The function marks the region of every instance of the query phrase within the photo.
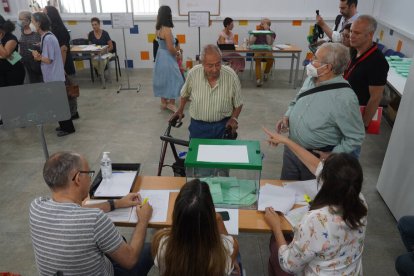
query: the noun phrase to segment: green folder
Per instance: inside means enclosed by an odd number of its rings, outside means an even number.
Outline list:
[[[15,65],[16,63],[22,59],[22,56],[17,52],[15,50],[9,58],[7,58],[7,60],[11,65]]]

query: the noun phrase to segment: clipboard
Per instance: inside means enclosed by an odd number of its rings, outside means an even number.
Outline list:
[[[112,168],[113,172],[122,171],[127,171],[136,172],[133,182],[131,184],[130,192],[132,191],[134,183],[135,183],[139,174],[141,164],[139,163],[112,163]],[[95,193],[102,181],[102,173],[100,169],[91,185],[89,192],[89,195],[91,199],[102,198],[122,198],[117,196],[111,197],[101,197],[95,196]]]

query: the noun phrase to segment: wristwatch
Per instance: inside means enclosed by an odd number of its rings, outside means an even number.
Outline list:
[[[111,211],[115,210],[115,206],[114,199],[109,199],[108,202],[110,206],[110,211]]]

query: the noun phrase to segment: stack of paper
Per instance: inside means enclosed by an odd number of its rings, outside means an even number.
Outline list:
[[[153,213],[150,222],[166,222],[167,218],[168,211],[170,190],[142,190],[139,192],[142,198],[142,199],[147,198],[153,209]],[[125,222],[136,223],[138,220],[136,213],[136,207],[130,207],[128,208],[120,208],[110,212],[106,213],[109,218],[114,222]],[[84,203],[88,205],[104,202],[107,200],[89,200]]]
[[[311,200],[313,200],[318,192],[317,183],[316,179],[312,179],[314,180],[301,181],[293,182],[284,182],[283,185],[284,189],[287,190],[293,191],[295,194],[295,203],[298,204],[304,204],[308,203],[305,200],[305,195],[309,196]]]
[[[152,216],[150,222],[165,222],[167,219],[169,200],[170,190],[142,190],[138,193],[140,193],[142,199],[148,198],[148,203],[152,206],[153,210]],[[138,220],[136,213],[136,208],[134,207],[132,211],[131,217],[129,221],[132,222],[137,222]]]
[[[265,185],[261,187],[259,195],[258,210],[260,211],[264,211],[266,207],[272,207],[276,211],[283,212],[281,213],[286,214],[291,209],[295,203],[295,192],[284,188],[279,186],[269,184],[265,184]]]
[[[106,213],[107,216],[114,222],[129,222],[131,214],[132,208],[132,207],[128,208],[122,208],[116,209],[113,211]],[[87,205],[89,205],[106,202],[108,200],[88,200],[84,203]]]
[[[279,49],[287,49],[291,47],[290,45],[284,44],[276,44],[275,47]]]
[[[120,171],[114,171],[111,178],[107,180],[102,179],[100,184],[95,192],[94,196],[99,197],[121,197],[127,195],[130,191],[134,180],[136,175],[135,171],[122,172]]]

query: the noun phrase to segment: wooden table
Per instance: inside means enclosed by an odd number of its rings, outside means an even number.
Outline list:
[[[99,72],[101,80],[102,88],[104,89],[106,88],[106,84],[104,74],[105,67],[101,65],[101,56],[104,54],[108,53],[108,45],[96,46],[96,48],[95,49],[91,49],[91,45],[71,45],[71,54],[74,56],[80,54],[88,56],[93,60],[94,56],[98,56]]]
[[[255,57],[254,56],[255,54],[268,53],[272,53],[274,59],[279,58],[290,58],[291,62],[289,78],[289,83],[292,83],[292,79],[294,66],[294,62],[296,59],[295,74],[293,83],[293,87],[295,90],[297,86],[298,74],[299,66],[302,49],[297,46],[293,45],[288,45],[291,47],[283,49],[275,48],[269,51],[263,50],[254,50],[241,47],[238,47],[234,50],[222,50],[223,54],[230,53],[237,53],[247,58],[247,57],[252,58],[251,65],[255,58],[260,58],[259,54]],[[249,52],[253,56],[247,56]],[[263,58],[270,58],[267,56],[263,56]],[[251,67],[251,72],[252,74],[252,65]],[[226,59],[229,57],[225,57]]]
[[[133,192],[137,192],[142,189],[143,190],[179,190],[186,182],[186,177],[174,177],[152,176],[139,176],[133,186]],[[264,219],[264,212],[260,212],[256,210],[249,210],[239,209],[239,231],[244,232],[269,232],[271,231]],[[175,201],[178,195],[178,192],[171,192],[170,195],[167,221],[162,223],[150,223],[148,227],[155,228],[162,228],[171,226],[172,222],[172,213]],[[292,231],[292,227],[283,216],[281,216],[282,230],[287,232]],[[261,180],[261,185],[268,183],[281,186],[283,181],[279,180]],[[133,223],[121,222],[116,222],[116,226],[136,226]]]

